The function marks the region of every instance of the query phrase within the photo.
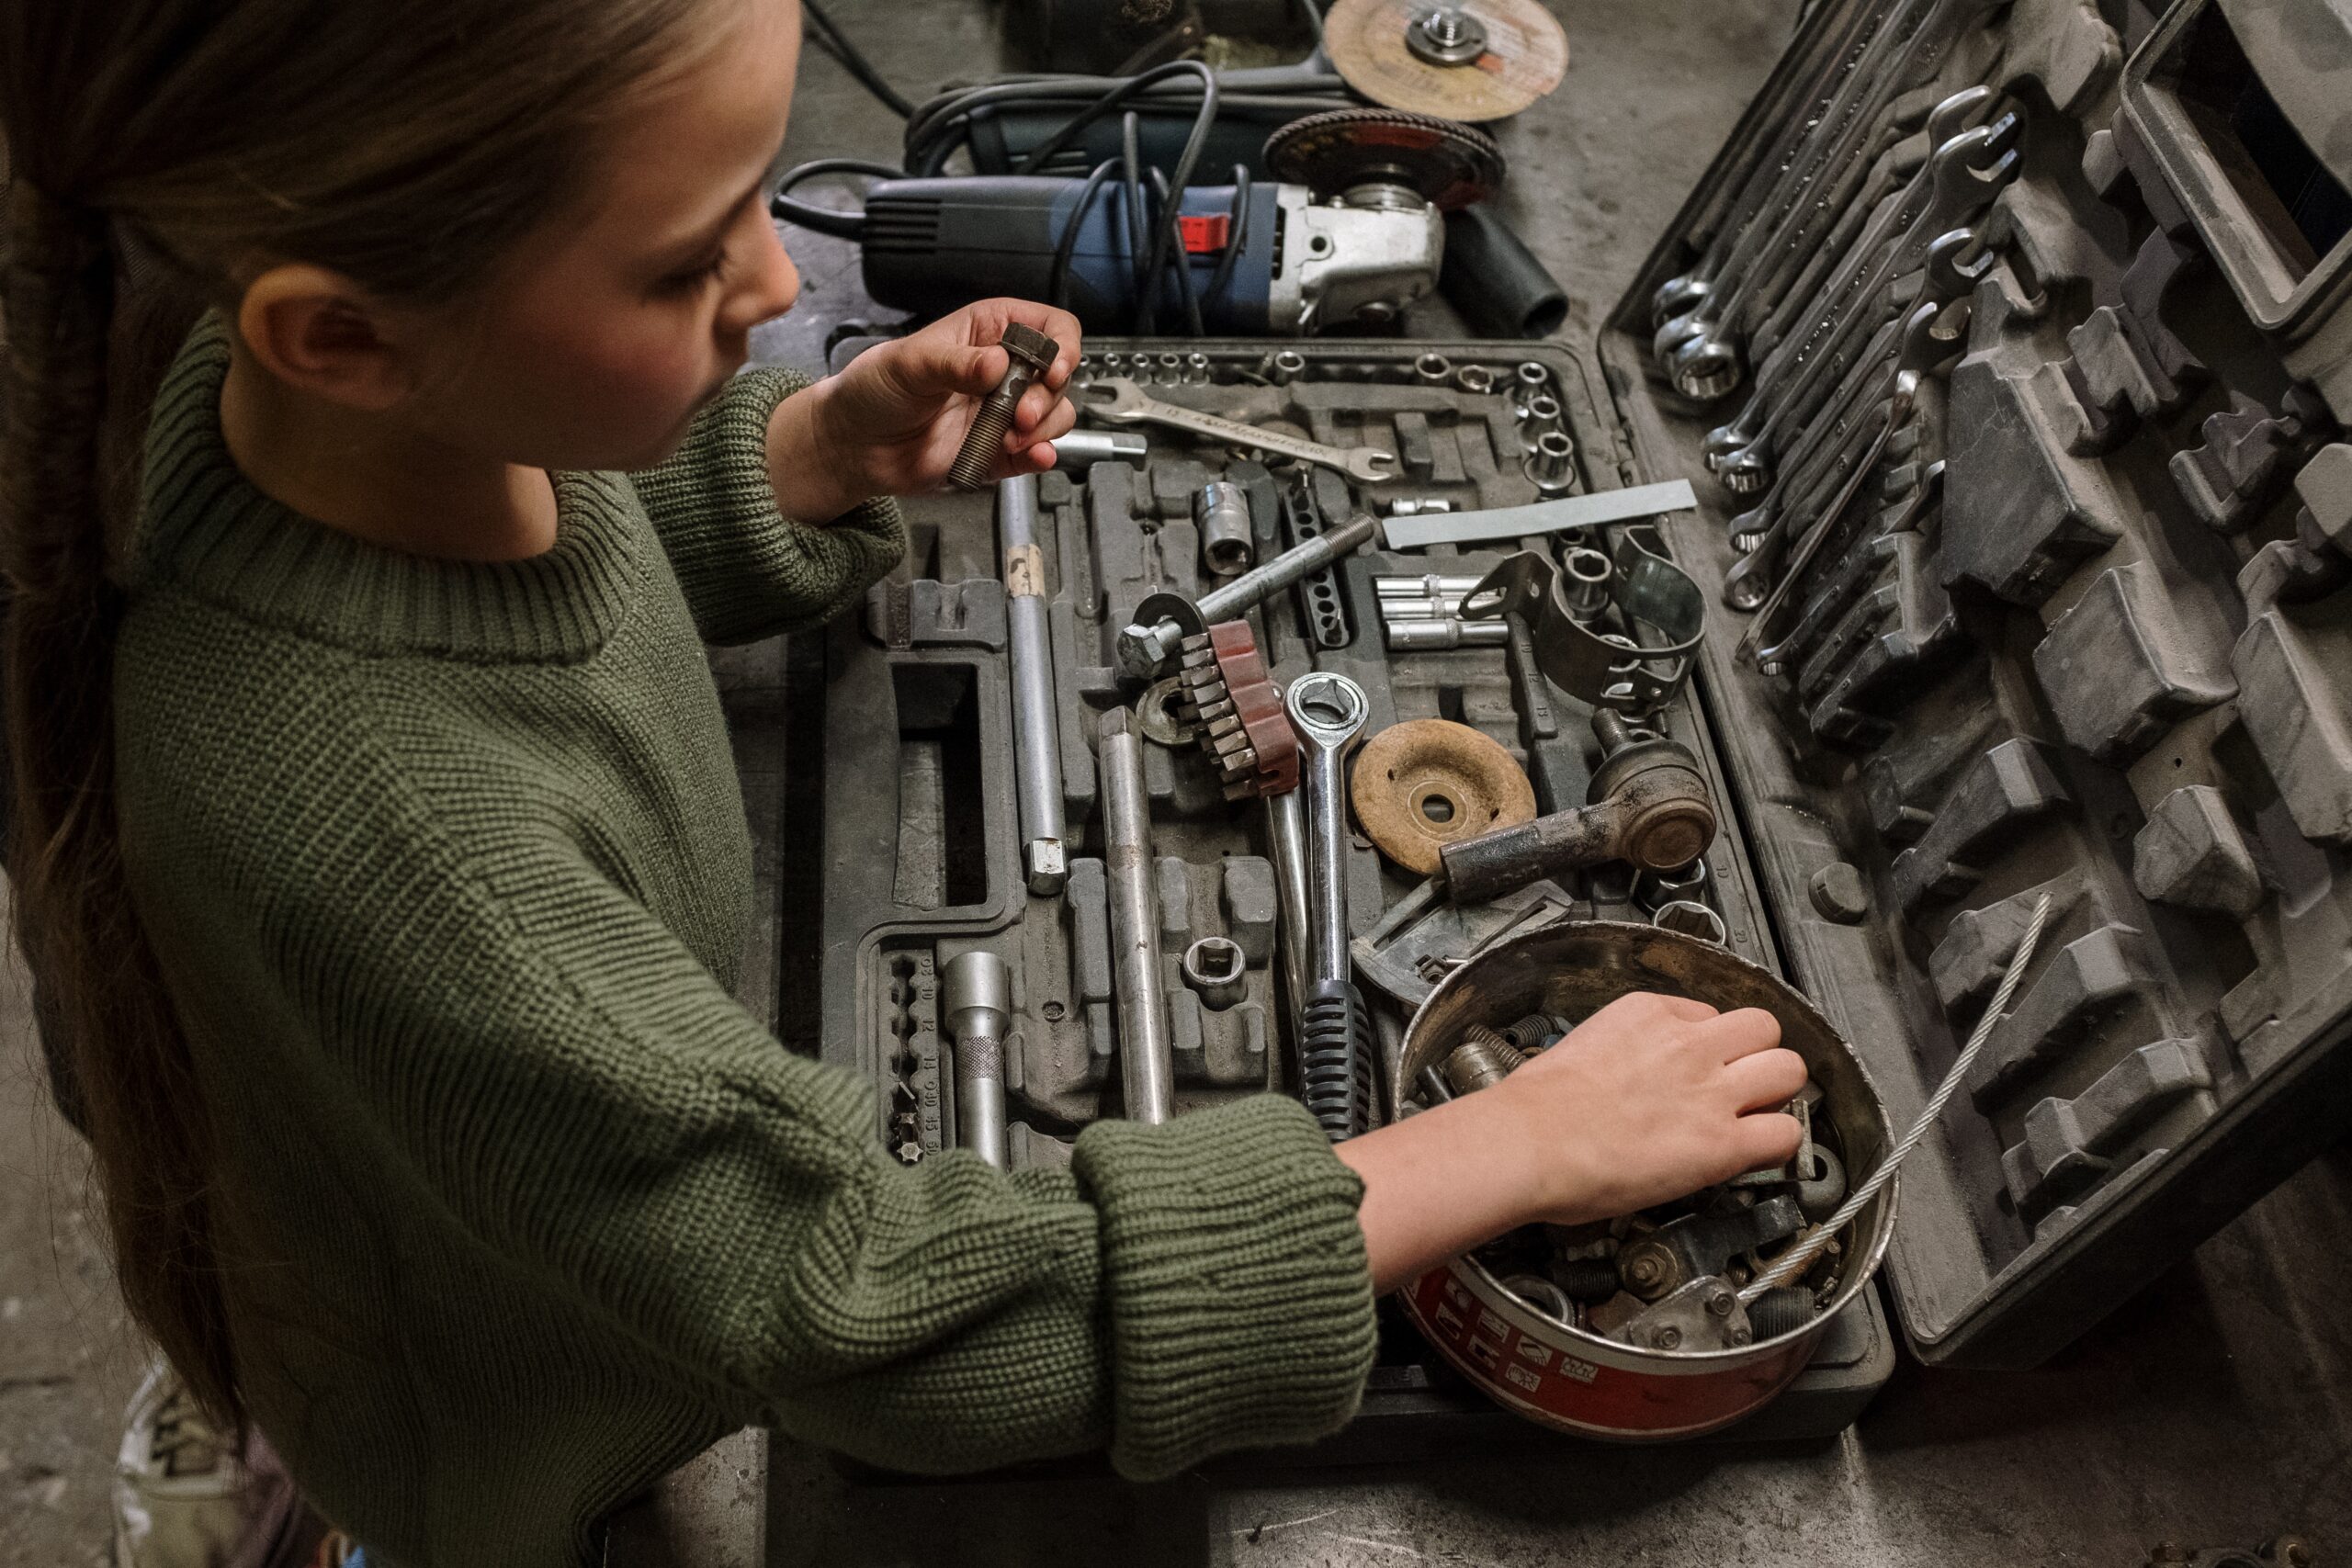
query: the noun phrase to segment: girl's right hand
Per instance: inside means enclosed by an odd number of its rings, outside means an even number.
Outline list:
[[[1626,1215],[1793,1156],[1801,1135],[1795,1118],[1779,1110],[1802,1089],[1808,1072],[1797,1054],[1779,1046],[1778,1021],[1758,1009],[1721,1013],[1702,1002],[1639,992],[1614,1000],[1504,1081],[1338,1146],[1338,1153],[1366,1182],[1360,1215],[1377,1291],[1394,1289],[1443,1260],[1524,1224],[1572,1224]]]
[[[1704,1002],[1651,993],[1621,996],[1486,1093],[1501,1097],[1524,1124],[1535,1217],[1562,1224],[1623,1216],[1793,1156],[1802,1134],[1796,1119],[1780,1109],[1800,1091],[1809,1074],[1800,1055],[1779,1045],[1780,1024],[1760,1008],[1722,1013]]]

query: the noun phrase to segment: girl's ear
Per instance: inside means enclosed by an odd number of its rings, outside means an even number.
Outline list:
[[[236,320],[243,342],[265,368],[284,384],[328,401],[365,412],[385,412],[399,403],[417,385],[416,367],[408,363],[390,313],[340,274],[311,265],[287,264],[272,267],[246,285]]]

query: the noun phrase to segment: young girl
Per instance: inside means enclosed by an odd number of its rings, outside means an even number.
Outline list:
[[[1001,1173],[961,1153],[902,1168],[880,1148],[868,1085],[787,1052],[729,996],[750,889],[747,830],[703,645],[813,625],[851,604],[903,547],[892,496],[940,484],[1018,320],[1064,345],[998,455],[1001,475],[1047,467],[1080,333],[1059,310],[993,300],[871,353],[826,382],[741,367],[752,326],[791,307],[797,283],[762,199],[783,134],[799,39],[794,0],[12,1],[0,23],[0,106],[16,176],[6,321],[13,367],[6,484],[18,934],[50,992],[89,1129],[127,1300],[208,1410],[265,1430],[317,1507],[367,1545],[370,1568],[551,1568],[590,1561],[600,1515],[726,1431],[751,1420],[896,1468],[947,1472],[1102,1445],[1127,1475],[1165,1476],[1219,1449],[1310,1439],[1349,1418],[1374,1348],[1374,1296],[1511,1225],[1614,1215],[1791,1155],[1802,1066],[1764,1016],[1644,996],[1615,1003],[1503,1085],[1333,1149],[1298,1105],[1272,1095],[1149,1127],[1111,1120],[1081,1135],[1069,1168]],[[117,285],[155,278],[211,307],[147,400]],[[152,402],[140,465],[98,434]]]

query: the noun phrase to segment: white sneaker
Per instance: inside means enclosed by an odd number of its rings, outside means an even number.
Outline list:
[[[256,1430],[242,1453],[208,1420],[175,1371],[159,1358],[130,1401],[115,1477],[115,1568],[276,1568],[316,1549],[319,1530],[281,1464]]]

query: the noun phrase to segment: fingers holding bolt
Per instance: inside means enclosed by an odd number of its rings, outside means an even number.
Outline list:
[[[995,387],[981,399],[948,477],[952,485],[966,491],[981,489],[1001,474],[1035,471],[1053,465],[1049,454],[1040,462],[1033,455],[1050,452],[1049,443],[1073,429],[1078,414],[1062,395],[1079,362],[1081,339],[1077,321],[1069,312],[1015,299],[984,301],[967,311],[968,330],[981,342],[994,333],[1005,364]]]

